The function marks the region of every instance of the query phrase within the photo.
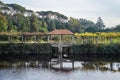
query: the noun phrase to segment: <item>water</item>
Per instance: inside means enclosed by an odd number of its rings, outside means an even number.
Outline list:
[[[36,62],[32,62],[33,63],[36,63],[36,65],[32,66],[31,62],[24,62],[28,65],[24,65],[23,67],[22,63],[20,67],[20,65],[18,66],[18,62],[16,63],[11,63],[12,67],[9,66],[9,67],[0,68],[0,80],[120,80],[120,63],[118,62],[88,62],[75,62],[75,70],[71,70],[70,67],[71,69],[71,63],[63,63],[65,69],[64,70],[60,70],[58,66],[59,65],[54,65],[53,68],[49,68],[45,66],[43,66],[43,64],[45,65],[47,64],[43,62],[38,64],[37,60]],[[20,61],[19,63],[20,64]],[[29,66],[28,64],[29,63]]]

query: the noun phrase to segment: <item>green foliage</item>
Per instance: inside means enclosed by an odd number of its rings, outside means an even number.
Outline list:
[[[120,43],[120,39],[119,41],[120,37],[120,32],[98,32],[94,33],[86,32],[84,33],[82,33],[78,34],[80,33],[75,33],[76,39],[78,39],[85,42],[86,43],[90,43],[88,42],[92,43],[96,43],[94,44],[98,43],[102,43],[106,44],[113,43]]]
[[[47,27],[48,27],[46,23],[44,22],[43,21],[42,26],[40,29],[40,32],[48,32]]]
[[[74,45],[70,48],[72,49],[74,53],[79,54],[95,54],[93,53],[98,54],[119,54],[120,52],[119,47],[120,49],[120,44],[106,44],[108,45],[104,44],[95,44],[97,45],[93,44],[83,44],[79,45]]]
[[[5,32],[7,29],[7,22],[6,18],[2,15],[0,13],[0,32]]]
[[[0,13],[1,13],[5,16],[8,22],[8,26],[7,30],[10,32],[36,32],[40,31],[44,32],[51,31],[55,29],[68,29],[72,31],[73,32],[81,33],[86,32],[109,32],[113,31],[118,32],[120,31],[119,29],[119,25],[118,25],[114,28],[106,28],[105,30],[105,26],[103,21],[100,16],[99,19],[98,17],[97,23],[93,23],[95,22],[89,20],[83,19],[79,18],[81,19],[72,18],[72,17],[69,18],[66,16],[57,12],[49,11],[38,11],[34,13],[34,11],[30,10],[26,10],[25,7],[20,6],[22,5],[14,4],[5,4],[1,1],[0,0],[0,5],[2,5],[2,7],[0,7]],[[24,16],[25,13],[25,15],[27,14],[28,16]],[[5,11],[5,14],[4,12],[2,13],[2,11]],[[2,22],[1,22],[2,24],[4,23]],[[10,11],[7,11],[8,10]]]
[[[25,43],[14,43],[16,44],[12,43],[0,43],[0,52],[4,54],[6,52],[8,52],[10,54],[17,54],[18,52],[19,56],[21,54],[27,54],[28,53],[29,54],[34,53],[38,54],[36,53],[41,54],[39,53],[46,54],[44,53],[48,54],[51,54],[52,50],[52,46],[51,48],[50,44],[44,43],[45,44],[40,44],[36,43],[38,44],[33,43],[35,44],[31,44],[27,43],[29,44]]]
[[[32,16],[30,18],[30,32],[38,32],[39,30],[39,23],[37,18],[33,13]]]
[[[79,45],[74,45],[72,46],[73,50],[73,52],[77,53],[77,54],[81,53],[79,54],[88,53],[96,53],[96,49],[97,51],[96,46],[97,45],[91,44],[83,44]]]
[[[78,20],[79,19],[72,18],[72,16],[68,22],[70,27],[69,28],[71,31],[80,33],[81,31],[81,26]]]
[[[85,32],[96,32],[96,29],[93,27],[89,27],[85,29]]]
[[[54,21],[51,21],[50,24],[50,26],[48,26],[48,30],[51,31],[57,28],[56,27],[56,26]]]
[[[11,10],[9,8],[5,6],[6,7],[0,7],[4,10]]]
[[[1,1],[0,0],[0,5],[4,6],[5,4]]]
[[[107,52],[107,49],[105,44],[100,44],[96,46],[97,48],[96,54],[97,53],[103,53]]]
[[[82,27],[83,26],[85,30],[85,32],[96,32],[96,27],[95,23],[89,20],[83,19],[79,19],[79,21]]]
[[[17,26],[13,25],[13,21],[11,16],[6,16],[6,17],[8,21],[8,26],[7,30],[8,32],[12,32],[17,31],[16,28],[16,27]]]
[[[120,25],[117,25],[114,29],[114,31],[119,32],[120,32]]]
[[[101,18],[102,17],[98,17],[98,19],[96,25],[97,31],[102,31],[105,27],[105,26]]]
[[[15,25],[18,32],[21,32],[28,31],[27,19],[28,21],[30,21],[21,14],[15,14],[12,19],[13,21],[13,25]],[[25,24],[25,22],[26,22],[26,23]]]
[[[22,12],[22,13],[25,12],[26,9],[20,5],[16,4],[7,4],[7,6],[11,7],[15,10]]]
[[[42,15],[43,19],[45,17],[49,18],[54,15],[54,16],[58,16],[57,17],[60,22],[63,18],[63,20],[67,20],[69,18],[65,16],[64,15],[57,12],[49,11],[41,11],[39,12],[35,12],[38,13],[40,15]]]

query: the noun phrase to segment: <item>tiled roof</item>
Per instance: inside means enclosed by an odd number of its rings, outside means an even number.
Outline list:
[[[56,29],[52,31],[47,34],[54,35],[71,35],[75,34],[67,29]]]

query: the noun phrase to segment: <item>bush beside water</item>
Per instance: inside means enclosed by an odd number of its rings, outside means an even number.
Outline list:
[[[53,56],[54,49],[52,47],[49,43],[0,43],[0,60],[20,60],[18,59],[23,60],[30,60],[30,59],[34,60],[38,59],[37,60],[41,59],[39,60],[50,60]],[[83,59],[87,60],[94,59],[102,59],[102,60],[106,59],[110,60],[114,59],[118,59],[119,61],[120,51],[120,44],[76,44],[75,46],[75,44],[71,46],[70,45],[69,49],[65,50],[66,51],[63,53],[68,53],[70,58],[78,59],[79,60]]]
[[[110,54],[118,54],[119,53],[120,55],[120,44],[79,44],[77,45],[73,45],[71,48],[73,52],[73,53],[78,54],[89,53],[93,54],[91,53],[103,54],[101,53]]]
[[[8,59],[6,60],[19,59],[23,60],[26,59],[44,59],[42,60],[46,59],[46,60],[51,58],[52,48],[50,44],[44,43],[0,43],[0,59],[2,60],[6,59],[4,60]]]
[[[108,61],[112,60],[116,60],[119,61],[120,59],[119,60],[120,54],[120,44],[77,44],[79,45],[74,45],[71,47],[71,51],[73,52],[69,52],[73,55],[74,53],[74,56],[71,56],[73,58],[74,57],[74,59],[81,60],[110,60]]]

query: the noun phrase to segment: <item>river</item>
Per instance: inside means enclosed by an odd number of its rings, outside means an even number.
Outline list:
[[[57,65],[55,65],[51,68],[45,66],[45,64],[43,67],[44,62],[40,63],[40,61],[38,65],[38,62],[33,62],[37,64],[35,65],[34,63],[34,67],[30,62],[24,63],[27,65],[22,66],[24,65],[19,65],[20,66],[16,65],[19,63],[20,64],[20,62],[15,63],[15,62],[11,64],[12,65],[8,67],[3,66],[5,67],[0,68],[0,80],[120,80],[120,62],[105,62],[101,61],[97,62],[80,61],[76,62],[75,63],[75,68],[73,71],[71,68],[71,64],[69,63],[63,63],[64,67],[63,71],[62,69],[61,71]],[[29,66],[28,64],[29,63]]]

